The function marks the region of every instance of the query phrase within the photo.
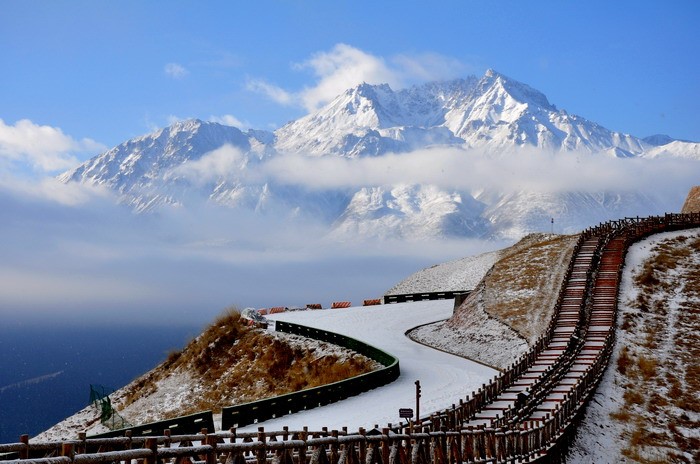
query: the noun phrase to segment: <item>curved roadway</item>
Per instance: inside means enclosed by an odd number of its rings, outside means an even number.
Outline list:
[[[421,415],[448,407],[468,395],[497,374],[495,370],[457,356],[451,355],[413,342],[404,335],[406,331],[419,325],[446,319],[452,315],[453,299],[341,309],[291,312],[277,314],[267,317],[272,320],[282,320],[331,331],[358,339],[390,353],[399,358],[401,375],[395,382],[385,386],[334,404],[305,411],[245,427],[240,430],[254,430],[263,425],[266,430],[279,430],[286,425],[296,431],[307,425],[311,431],[326,426],[330,429],[341,429],[344,425],[351,431],[355,431],[360,427],[371,429],[376,424],[381,427],[400,421],[398,413],[400,408],[415,408],[415,381],[420,379],[422,388]]]

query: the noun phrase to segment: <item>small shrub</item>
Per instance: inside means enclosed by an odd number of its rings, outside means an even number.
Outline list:
[[[648,406],[647,408],[650,413],[656,414],[669,404],[668,400],[664,397],[660,395],[656,392],[655,392],[650,395],[649,400]]]
[[[627,346],[623,346],[620,352],[620,355],[617,361],[617,369],[622,375],[627,376],[628,369],[629,369],[633,362],[630,356],[629,351]]]
[[[621,330],[629,332],[632,326],[631,316],[627,315],[623,315],[620,327]]]
[[[620,421],[621,422],[626,423],[630,422],[631,418],[631,415],[629,411],[625,408],[613,413],[610,413],[610,417],[614,420]]]
[[[633,404],[639,405],[645,403],[645,397],[639,391],[635,390],[627,390],[623,395],[625,402],[626,406]]]
[[[635,279],[635,283],[642,287],[646,287],[649,288],[658,285],[659,281],[655,275],[655,270],[654,266],[647,262],[642,269]]]
[[[648,358],[644,356],[640,356],[638,359],[638,366],[643,378],[646,380],[649,380],[655,376],[657,371],[657,361],[653,358]]]
[[[180,358],[182,354],[182,352],[178,350],[171,350],[168,354],[165,362],[163,367],[166,368],[174,365]]]

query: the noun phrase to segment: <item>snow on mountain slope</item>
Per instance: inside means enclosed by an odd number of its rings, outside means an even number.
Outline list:
[[[640,193],[602,192],[598,193],[576,192],[545,192],[520,191],[507,193],[491,192],[482,192],[475,198],[488,204],[483,214],[492,226],[493,230],[498,231],[494,235],[500,238],[516,239],[534,231],[541,232],[574,233],[603,221],[623,217],[645,216],[665,213],[664,209],[655,199]],[[556,218],[553,224],[552,218]]]
[[[479,217],[483,206],[469,196],[454,192],[448,192],[431,185],[399,185],[391,187],[379,187],[363,188],[354,195],[345,211],[335,223],[333,235],[337,237],[346,237],[356,235],[385,238],[389,236],[409,238],[423,238],[445,236],[484,236],[488,231],[488,224]]]
[[[643,156],[650,158],[682,158],[700,160],[700,143],[675,140],[663,145],[651,148],[646,151]]]
[[[383,151],[407,151],[428,145],[463,145],[490,150],[500,150],[526,145],[553,151],[611,152],[617,156],[637,155],[644,152],[647,144],[633,136],[610,131],[586,119],[558,110],[541,92],[489,69],[481,79],[473,77],[441,83],[433,83],[395,92],[386,84],[376,86],[364,84],[349,90],[318,111],[288,124],[276,132],[278,139],[277,148],[283,151],[301,152],[316,155],[338,154],[346,156],[376,155]],[[421,137],[410,143],[398,136],[408,128],[421,129]]]
[[[89,184],[104,185],[119,193],[126,204],[132,205],[136,210],[146,210],[155,204],[177,203],[185,190],[192,186],[185,174],[194,162],[195,173],[200,179],[204,178],[209,188],[227,182],[231,185],[230,189],[239,189],[239,197],[260,188],[243,185],[235,179],[236,171],[244,170],[249,163],[258,162],[270,155],[269,145],[273,139],[272,134],[261,131],[250,131],[246,134],[236,128],[215,123],[189,120],[176,123],[169,127],[125,142],[69,171],[58,177],[64,182],[75,181]],[[210,179],[202,176],[204,167],[213,172],[219,170],[221,175]],[[203,156],[224,148],[230,146],[233,150],[221,151],[204,161]]]
[[[395,92],[386,84],[374,86],[365,83],[348,90],[318,111],[285,125],[276,132],[278,140],[276,146],[280,151],[309,154],[319,156],[332,154],[351,157],[366,155],[378,155],[388,152],[403,152],[432,145],[459,145],[464,142],[440,125],[444,122],[445,106],[466,93],[473,83],[472,79],[441,84],[437,83]]]

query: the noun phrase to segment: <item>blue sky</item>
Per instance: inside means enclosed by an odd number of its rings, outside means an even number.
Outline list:
[[[309,103],[298,96],[325,88],[325,94],[316,96],[315,105],[345,82],[327,66],[363,80],[389,80],[396,86],[484,72],[489,67],[543,91],[553,104],[613,129],[642,137],[660,132],[679,138],[700,141],[700,118],[696,107],[699,100],[700,3],[693,1],[651,2],[508,2],[474,1],[421,2],[407,1],[257,1],[253,2],[201,1],[1,1],[0,30],[0,117],[5,123],[0,129],[12,128],[21,120],[57,129],[75,143],[69,162],[86,159],[102,147],[109,147],[180,118],[216,119],[254,128],[273,129],[308,112]],[[277,91],[277,102],[270,97],[270,89]],[[352,58],[342,50],[356,52]]]
[[[73,322],[147,319],[161,323],[193,319],[204,323],[228,304],[244,306],[298,305],[378,297],[404,277],[425,266],[498,248],[504,243],[474,241],[410,243],[370,242],[340,245],[323,241],[326,230],[212,208],[170,211],[159,215],[134,215],[104,191],[80,184],[59,184],[53,177],[110,147],[181,119],[194,117],[233,124],[243,128],[273,129],[305,114],[360,81],[390,83],[394,88],[434,80],[483,74],[489,67],[544,92],[553,104],[615,130],[642,136],[660,133],[700,142],[699,2],[571,2],[251,1],[0,1],[0,315],[45,318],[52,314]],[[668,189],[681,178],[690,185],[695,172],[672,163],[663,171],[646,171],[617,163],[617,178]],[[583,177],[577,164],[573,177]]]

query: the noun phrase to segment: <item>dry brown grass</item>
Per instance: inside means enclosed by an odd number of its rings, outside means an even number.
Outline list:
[[[689,462],[686,452],[698,459],[699,440],[682,431],[696,429],[699,424],[689,420],[689,414],[700,412],[700,346],[698,335],[700,331],[700,270],[694,260],[700,250],[700,237],[679,236],[659,243],[633,279],[640,292],[632,305],[632,311],[622,317],[624,330],[632,336],[620,351],[617,360],[617,370],[624,379],[624,405],[609,417],[627,425],[629,432],[622,454],[631,461],[643,463],[670,462]],[[680,310],[672,310],[670,305],[679,301]]]
[[[620,354],[617,361],[617,369],[623,376],[627,376],[631,365],[632,365],[633,361],[630,355],[630,352],[627,346],[624,346],[621,350]]]
[[[615,420],[620,422],[627,423],[631,421],[632,417],[631,413],[624,409],[614,412],[610,413],[610,417]]]
[[[126,407],[144,396],[157,393],[157,382],[176,372],[189,372],[197,382],[198,394],[189,399],[187,405],[174,411],[163,411],[162,415],[151,420],[161,420],[204,410],[219,410],[225,406],[247,402],[335,382],[374,370],[378,364],[363,356],[349,353],[342,361],[336,354],[318,354],[315,349],[290,344],[286,338],[279,338],[263,330],[251,328],[242,323],[238,311],[229,308],[198,337],[194,339],[180,352],[171,352],[165,362],[152,371],[133,382],[127,391],[122,407]]]
[[[657,370],[657,363],[656,359],[652,358],[648,358],[644,356],[640,356],[638,359],[638,364],[639,370],[644,380],[648,381],[656,376]]]
[[[546,327],[546,323],[550,319],[566,269],[571,258],[577,236],[556,236],[540,234],[530,234],[506,252],[484,279],[484,292],[485,310],[491,316],[508,325],[530,342],[539,337]]]

